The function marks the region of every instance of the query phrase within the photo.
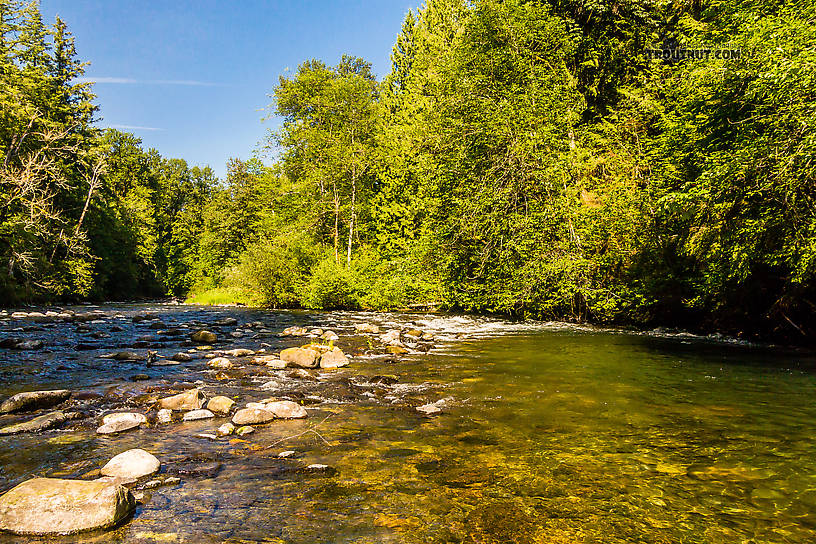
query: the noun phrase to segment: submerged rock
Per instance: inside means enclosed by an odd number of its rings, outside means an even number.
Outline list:
[[[65,413],[61,411],[57,411],[39,416],[27,421],[0,428],[0,435],[4,435],[17,434],[25,432],[34,432],[48,429],[69,420],[79,418],[79,413]]]
[[[71,392],[67,390],[46,390],[44,391],[38,391],[18,393],[5,400],[0,407],[0,414],[16,412],[54,406],[70,398]]]
[[[134,481],[142,477],[153,474],[159,470],[161,464],[156,457],[142,449],[131,449],[113,457],[100,471],[102,475],[129,481]]]
[[[211,331],[203,330],[198,331],[194,332],[190,335],[191,341],[204,344],[211,344],[217,342],[217,335]]]
[[[423,414],[428,415],[436,415],[442,412],[441,407],[436,403],[431,403],[417,407],[416,408],[417,411]]]
[[[227,397],[223,396],[217,396],[210,399],[207,404],[207,409],[213,412],[226,415],[230,412],[235,402],[231,399]]]
[[[159,407],[169,409],[175,411],[187,411],[200,409],[203,405],[203,396],[199,389],[193,389],[179,394],[164,398],[159,400]]]
[[[222,326],[234,326],[238,324],[238,320],[236,318],[232,317],[225,317],[215,321],[215,325]]]
[[[36,350],[41,348],[44,346],[44,342],[41,340],[24,340],[12,346],[12,349],[19,350]]]
[[[0,530],[8,531],[16,534],[41,536],[61,534],[72,534],[88,530],[109,528],[115,525],[131,513],[135,506],[134,496],[124,486],[104,481],[87,481],[44,478],[35,478],[21,483],[0,497]]]
[[[129,351],[123,351],[101,355],[100,358],[107,359],[111,359],[119,361],[136,361],[144,359],[145,357],[135,352]]]
[[[294,347],[285,349],[280,354],[280,359],[292,366],[295,366],[303,368],[314,368],[318,366],[318,361],[320,354],[318,350]]]

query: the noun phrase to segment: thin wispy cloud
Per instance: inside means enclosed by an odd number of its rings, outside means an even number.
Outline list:
[[[115,84],[144,85],[167,85],[188,86],[211,87],[225,87],[225,84],[194,80],[143,80],[131,78],[117,77],[90,77],[85,76],[74,79],[78,83]]]
[[[134,130],[155,131],[161,131],[166,130],[162,128],[130,125],[117,124],[108,125],[109,128],[124,130]]]

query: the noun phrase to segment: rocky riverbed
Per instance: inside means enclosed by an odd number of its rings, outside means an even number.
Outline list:
[[[815,374],[812,356],[663,331],[635,334],[558,324],[512,323],[463,316],[280,311],[159,304],[111,304],[99,307],[50,308],[0,313],[0,530],[0,542],[116,543],[511,542],[810,542],[816,539]]]
[[[161,305],[120,305],[102,308],[54,308],[0,313],[0,343],[3,359],[0,387],[5,399],[0,407],[0,435],[13,436],[0,450],[4,464],[2,488],[15,488],[0,499],[0,530],[21,535],[66,534],[120,526],[151,504],[152,490],[163,487],[184,488],[185,481],[214,477],[223,470],[240,470],[248,456],[271,464],[279,478],[330,478],[338,472],[311,452],[332,446],[323,435],[335,423],[329,419],[348,405],[384,406],[421,418],[437,415],[450,399],[440,399],[429,384],[408,384],[397,375],[372,373],[370,367],[394,364],[407,355],[427,353],[437,340],[433,330],[423,330],[410,320],[382,323],[382,316],[334,315]],[[102,450],[116,455],[102,467],[96,460]],[[31,455],[29,462],[15,462],[14,456]],[[92,498],[101,493],[112,498],[100,501]],[[40,388],[59,384],[60,389]]]

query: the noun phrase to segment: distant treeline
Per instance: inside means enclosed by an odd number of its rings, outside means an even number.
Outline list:
[[[93,100],[86,86],[71,84],[81,70],[62,22],[45,29],[33,7],[3,8],[1,151],[4,157],[0,257],[9,266],[0,284],[9,297],[95,296],[119,298],[139,293],[193,293],[197,300],[239,300],[279,307],[384,309],[419,304],[515,316],[643,325],[666,325],[794,341],[812,341],[816,332],[816,129],[816,7],[810,1],[742,1],[686,2],[570,0],[428,0],[422,8],[407,15],[394,47],[392,72],[378,83],[365,60],[345,56],[336,67],[311,59],[276,87],[274,108],[285,123],[269,136],[268,149],[277,155],[271,168],[256,160],[230,162],[226,181],[144,150],[131,135],[92,130]],[[696,49],[739,51],[739,55],[673,58],[647,52]]]

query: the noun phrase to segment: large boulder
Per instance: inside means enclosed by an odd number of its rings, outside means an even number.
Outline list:
[[[275,419],[275,414],[272,412],[265,409],[257,408],[245,408],[237,411],[233,416],[232,423],[238,426],[267,423]]]
[[[158,459],[150,453],[140,449],[131,449],[113,457],[100,471],[103,476],[107,476],[125,481],[134,481],[142,477],[153,474],[158,471],[161,465]]]
[[[271,412],[275,417],[285,419],[298,419],[307,417],[308,414],[304,407],[292,401],[273,401],[265,404],[265,410]]]
[[[349,364],[349,359],[339,348],[335,348],[323,354],[320,359],[320,367],[325,369],[345,367]]]
[[[71,419],[77,418],[79,414],[75,412],[71,413],[65,413],[61,411],[56,411],[39,416],[27,421],[0,428],[0,435],[5,435],[16,434],[26,432],[34,432],[48,429]]]
[[[169,409],[175,411],[188,411],[200,409],[203,405],[203,396],[199,389],[192,389],[182,393],[164,398],[159,400],[159,407]]]
[[[290,366],[294,366],[304,368],[314,368],[318,366],[318,360],[320,355],[319,351],[313,349],[293,347],[282,350],[280,354],[280,359],[285,362]]]
[[[38,391],[18,393],[5,400],[0,407],[0,414],[10,413],[54,406],[70,398],[71,392],[67,390],[47,390],[45,391]]]
[[[200,330],[192,333],[190,337],[193,342],[205,344],[211,344],[217,342],[217,335],[210,331],[204,330]]]
[[[21,483],[0,497],[0,530],[22,535],[33,535],[40,536],[62,534],[72,534],[88,530],[109,528],[117,524],[132,512],[135,506],[134,498],[128,489],[118,484],[104,481],[88,481],[42,478],[34,478]]]
[[[209,400],[206,406],[208,410],[212,411],[212,412],[225,415],[229,413],[235,403],[232,399],[224,396],[215,396]]]

